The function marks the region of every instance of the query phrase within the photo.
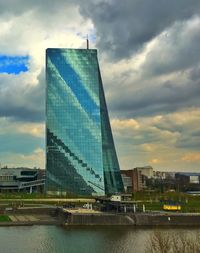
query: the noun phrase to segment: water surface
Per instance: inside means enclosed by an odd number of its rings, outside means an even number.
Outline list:
[[[144,253],[145,247],[145,243],[154,229],[138,229],[127,227],[75,227],[67,228],[52,226],[25,226],[23,227],[0,227],[0,252],[5,253],[80,253]],[[200,232],[200,228],[178,228],[174,229],[168,229],[169,232],[174,231],[178,233],[187,232],[193,232],[197,231]],[[167,229],[159,229],[161,233]]]

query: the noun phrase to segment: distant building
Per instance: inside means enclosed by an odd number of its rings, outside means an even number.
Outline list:
[[[200,190],[200,173],[188,173],[178,172],[180,173],[175,173],[175,177],[177,186],[178,189],[182,191],[195,191]]]
[[[43,191],[44,181],[44,170],[26,168],[20,167],[22,168],[9,168],[5,167],[0,169],[0,191],[2,192],[6,191],[10,192],[17,191],[17,192],[21,191],[30,192],[30,193],[38,191]]]
[[[167,175],[166,177],[166,172],[162,171],[154,171],[153,173],[153,177],[156,179],[166,179]]]
[[[142,175],[147,177],[148,178],[152,178],[153,176],[153,168],[150,166],[145,166],[143,167],[136,167],[137,170],[141,172]]]
[[[132,193],[133,189],[132,178],[131,176],[127,176],[127,175],[126,173],[122,173],[125,171],[121,172],[122,180],[124,185],[124,189],[126,193]]]
[[[146,180],[153,177],[153,168],[150,166],[146,166],[144,167],[137,167],[133,169],[127,170],[121,170],[122,179],[124,184],[125,191],[128,193],[144,190],[146,188],[147,188],[146,184]]]

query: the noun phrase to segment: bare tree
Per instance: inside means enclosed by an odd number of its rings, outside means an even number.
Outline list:
[[[155,230],[150,236],[148,240],[147,239],[146,249],[145,253],[200,253],[200,233],[195,233],[193,232],[189,234],[190,233],[185,233],[180,231],[180,233],[169,232],[160,230]]]
[[[170,235],[166,232],[161,233],[160,231],[156,230],[151,234],[151,235],[149,239],[148,240],[146,248],[146,253],[170,253],[171,251],[171,246]]]

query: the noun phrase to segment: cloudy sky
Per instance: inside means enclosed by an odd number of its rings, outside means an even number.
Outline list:
[[[138,166],[150,165],[157,170],[180,171],[200,171],[200,0],[194,0],[103,0],[59,0],[55,1],[47,0],[0,0],[0,161],[1,165],[39,167],[44,168],[44,123],[45,99],[44,95],[45,85],[45,49],[49,47],[62,47],[85,48],[85,38],[88,33],[90,40],[90,47],[98,49],[103,82],[109,110],[113,132],[121,169],[126,169]]]

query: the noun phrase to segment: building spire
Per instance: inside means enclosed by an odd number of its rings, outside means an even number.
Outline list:
[[[86,41],[87,45],[87,49],[89,49],[89,42],[88,35],[87,33],[87,37]]]

